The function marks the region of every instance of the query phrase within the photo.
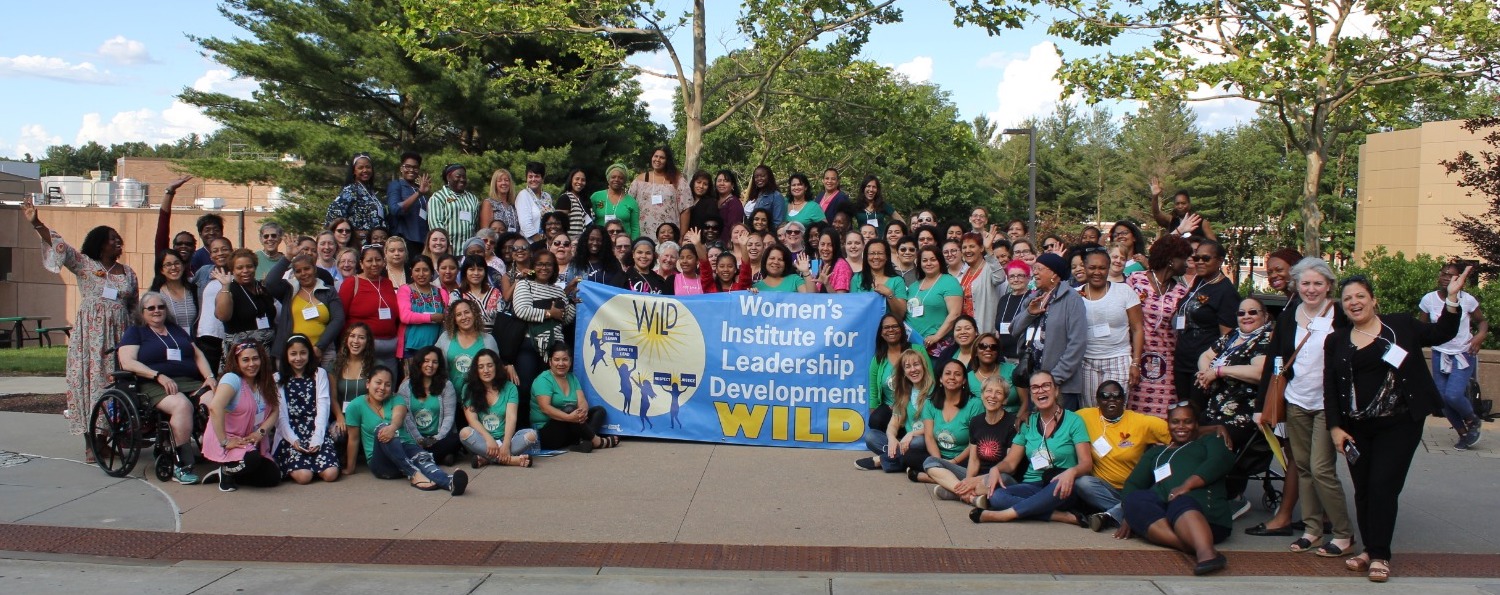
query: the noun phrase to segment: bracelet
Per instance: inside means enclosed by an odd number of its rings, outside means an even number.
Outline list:
[[[1444,304],[1449,307],[1458,308],[1461,306],[1461,302],[1445,300]]]

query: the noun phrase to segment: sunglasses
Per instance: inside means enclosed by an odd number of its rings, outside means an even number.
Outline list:
[[[913,253],[917,252],[917,248],[905,247],[901,247],[903,248],[898,248],[898,252],[905,253]]]
[[[721,229],[721,226],[717,224],[708,224],[704,226],[704,229],[709,230],[717,230]]]
[[[1102,392],[1098,394],[1097,399],[1101,401],[1106,400],[1123,400],[1125,395],[1121,392],[1115,391],[1110,391],[1106,392]]]
[[[168,309],[163,305],[152,305],[148,306],[144,306],[143,309],[144,311],[151,312],[162,311]]]
[[[1197,262],[1207,262],[1213,259],[1213,257],[1207,255],[1195,254],[1190,257],[1190,260]]]
[[[510,252],[516,253],[525,252],[529,250],[528,246],[522,245],[516,245],[508,248]]]
[[[1174,403],[1168,407],[1168,412],[1179,408],[1189,407],[1193,404],[1189,401],[1179,401]]]
[[[263,234],[261,239],[270,240],[277,239],[281,237],[279,234]]]
[[[1257,316],[1261,314],[1261,310],[1257,309],[1252,309],[1250,310],[1238,310],[1236,313],[1238,317],[1249,316]]]
[[[976,346],[976,350],[989,351],[995,351],[999,349],[999,345],[994,343],[982,343]]]
[[[1056,244],[1048,243],[1049,244],[1044,244],[1044,249],[1049,250],[1054,250],[1058,247],[1057,246]]]
[[[788,235],[801,235],[803,232],[800,230],[793,229],[789,229],[782,232],[783,234]]]
[[[553,247],[557,247],[562,248],[571,246],[571,242],[555,242],[551,244]]]

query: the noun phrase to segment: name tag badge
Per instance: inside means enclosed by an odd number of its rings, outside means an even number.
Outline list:
[[[458,219],[463,222],[472,222],[472,214],[468,211],[460,211],[458,214]]]
[[[1164,464],[1152,470],[1156,482],[1161,482],[1171,477],[1172,473],[1169,464]]]
[[[1003,335],[1009,335],[1011,323],[1007,322],[1001,322],[999,325],[999,333]]]
[[[1092,331],[1091,335],[1095,338],[1107,338],[1110,334],[1110,328],[1108,324],[1096,324],[1091,327]]]
[[[1396,344],[1390,344],[1385,353],[1382,359],[1394,368],[1399,368],[1404,360],[1407,356],[1408,352]]]
[[[419,217],[423,219],[426,219],[428,215],[426,210],[427,209],[423,208],[419,210]]]
[[[261,330],[270,329],[270,323],[268,317],[262,316],[256,318],[257,329]]]
[[[105,287],[102,291],[102,297],[106,299],[113,300],[118,300],[118,289],[111,287]]]
[[[611,214],[607,214],[604,216],[604,220],[606,223],[618,220],[618,216]]]
[[[386,307],[378,308],[378,316],[380,320],[388,320],[392,318],[392,313],[390,308]]]
[[[168,361],[182,361],[182,351],[177,348],[166,348],[166,357]]]
[[[1101,457],[1107,456],[1112,450],[1112,446],[1105,436],[1102,435],[1092,443],[1093,447],[1097,454]]]
[[[1186,319],[1185,321],[1185,316],[1178,314],[1180,315],[1174,316],[1174,329],[1180,331],[1185,329]]]
[[[1327,318],[1317,318],[1312,320],[1311,320],[1308,327],[1310,331],[1317,332],[1327,332],[1332,330],[1331,321]]]
[[[915,316],[919,317],[923,315],[924,306],[918,298],[912,298],[908,300],[908,314],[911,316]]]
[[[319,312],[317,306],[310,306],[305,308],[301,312],[304,320],[314,320],[319,318]]]
[[[664,203],[664,199],[663,195],[659,194],[655,194],[651,196],[651,204],[656,205],[660,205]]]
[[[879,227],[878,219],[876,218],[870,218],[868,219],[867,220],[867,224],[872,226]]]
[[[1027,328],[1025,335],[1025,340],[1029,342],[1036,340],[1037,336],[1037,328],[1033,326]]]
[[[1033,470],[1038,470],[1046,469],[1051,466],[1049,460],[1044,451],[1039,451],[1030,456],[1030,464]]]

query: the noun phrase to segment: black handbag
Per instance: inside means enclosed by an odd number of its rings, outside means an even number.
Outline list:
[[[516,362],[521,350],[531,343],[527,338],[528,323],[516,317],[508,308],[496,313],[493,325],[492,334],[502,360],[508,363]]]

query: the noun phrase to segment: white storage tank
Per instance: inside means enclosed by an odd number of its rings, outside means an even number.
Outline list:
[[[106,207],[111,205],[119,182],[104,180],[93,182],[93,188],[92,199],[88,204],[96,206],[102,206]]]
[[[115,182],[111,194],[110,204],[117,207],[136,208],[140,207],[145,203],[146,197],[145,186],[137,180],[129,178],[124,178]]]
[[[39,179],[43,195],[48,196],[50,204],[62,204],[76,206],[83,206],[92,204],[94,182],[90,179],[78,176],[47,176]]]

